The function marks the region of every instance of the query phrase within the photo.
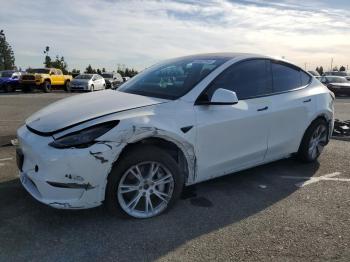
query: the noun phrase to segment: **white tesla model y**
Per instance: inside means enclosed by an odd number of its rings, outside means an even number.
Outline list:
[[[78,95],[53,103],[31,116],[18,131],[19,146],[17,153],[21,181],[26,190],[38,201],[57,208],[76,209],[91,208],[105,203],[112,212],[139,218],[147,218],[160,214],[169,208],[179,196],[183,187],[203,181],[287,157],[295,154],[303,161],[315,161],[329,140],[333,127],[333,109],[334,95],[325,86],[299,67],[286,61],[267,56],[235,53],[219,53],[189,56],[169,60],[149,68],[122,85],[119,89]]]

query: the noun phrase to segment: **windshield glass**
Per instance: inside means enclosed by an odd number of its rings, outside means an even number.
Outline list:
[[[113,74],[102,74],[100,75],[104,78],[113,78]]]
[[[74,78],[76,79],[91,79],[92,77],[92,75],[90,74],[81,74],[83,75],[79,75]]]
[[[28,69],[27,72],[30,73],[34,73],[45,74],[49,74],[50,70],[51,69]]]
[[[328,81],[331,83],[350,83],[350,82],[345,79],[346,78],[340,77],[327,77]]]
[[[0,72],[0,77],[12,77],[12,73],[13,75],[14,71],[2,71],[4,72]]]
[[[200,58],[196,57],[188,57],[171,60],[154,66],[144,71],[132,78],[121,86],[118,91],[146,96],[168,99],[176,99],[184,95],[189,91],[206,76],[219,66],[226,62],[230,58],[216,57],[205,57],[201,56]]]

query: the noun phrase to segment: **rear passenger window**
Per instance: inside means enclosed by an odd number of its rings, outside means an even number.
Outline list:
[[[280,63],[272,62],[273,85],[274,91],[275,92],[282,92],[292,90],[302,86],[302,82],[300,74],[300,70],[296,69],[298,68],[291,67],[283,63]]]
[[[311,77],[306,73],[302,71],[300,71],[301,77],[301,82],[302,86],[308,85],[310,83],[311,79]]]
[[[261,59],[251,60],[242,62],[232,66],[226,70],[214,80],[206,94],[210,98],[216,89],[221,88],[230,90],[235,91],[239,100],[246,99],[261,96],[271,93],[271,76],[269,62],[268,60]]]

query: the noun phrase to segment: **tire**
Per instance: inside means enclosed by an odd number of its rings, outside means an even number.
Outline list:
[[[13,86],[9,84],[5,84],[4,89],[4,90],[6,93],[10,92],[14,92],[14,87]]]
[[[64,88],[65,91],[67,92],[71,92],[70,82],[68,79],[65,83]]]
[[[94,85],[92,84],[90,88],[90,92],[94,92]]]
[[[106,88],[106,84],[103,84],[103,86],[102,90],[105,90]]]
[[[300,160],[304,162],[312,162],[317,160],[321,153],[324,147],[328,143],[328,138],[329,128],[327,122],[323,119],[319,118],[313,121],[306,131],[303,138],[298,151],[297,155]]]
[[[45,80],[43,84],[43,90],[46,94],[47,93],[51,92],[51,83],[49,81]]]
[[[122,156],[113,167],[109,175],[107,185],[105,199],[105,203],[110,212],[115,215],[123,217],[148,218],[159,215],[169,209],[176,201],[179,197],[182,191],[184,183],[184,176],[175,160],[165,151],[157,147],[149,145],[145,145],[134,148],[128,151],[127,155]],[[144,174],[149,172],[151,168],[155,168],[158,164],[157,172],[153,174],[153,178],[144,179]],[[139,195],[139,200],[134,202],[134,209],[126,207]],[[142,179],[136,179],[135,171],[140,170]],[[128,187],[124,186],[124,190],[134,188],[129,192],[121,193],[123,185],[132,185]],[[163,178],[166,183],[157,185]],[[147,199],[151,201],[152,205],[147,204]],[[139,169],[135,169],[137,164]],[[133,180],[135,184],[129,182]]]

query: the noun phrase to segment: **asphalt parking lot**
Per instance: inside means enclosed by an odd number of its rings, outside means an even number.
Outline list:
[[[303,164],[292,158],[283,160],[206,182],[187,188],[178,204],[167,213],[161,216],[147,220],[119,219],[110,216],[103,207],[88,210],[72,211],[55,210],[33,200],[20,185],[15,162],[15,147],[10,144],[15,135],[15,131],[29,115],[48,104],[73,94],[56,92],[48,94],[39,93],[29,94],[0,94],[0,261],[75,261],[79,259],[89,261],[97,260],[112,261],[234,261],[238,260],[255,261],[350,261],[350,142],[331,140],[317,163]],[[336,99],[336,118],[343,120],[350,120],[350,97]]]

